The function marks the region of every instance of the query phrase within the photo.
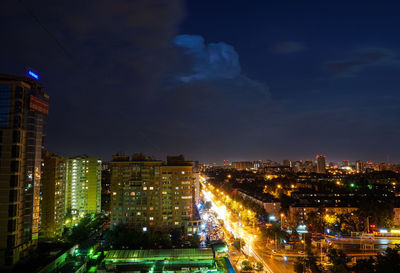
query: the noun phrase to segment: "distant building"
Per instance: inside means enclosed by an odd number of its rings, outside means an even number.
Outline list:
[[[341,166],[342,167],[350,167],[350,164],[348,160],[343,160]]]
[[[264,165],[262,161],[260,160],[255,160],[257,161],[253,161],[253,169],[256,170],[262,169],[263,165]]]
[[[294,162],[292,169],[293,169],[293,172],[303,172],[303,162],[301,161],[298,161]]]
[[[326,168],[325,155],[318,155],[316,156],[317,162],[317,173],[326,173]]]
[[[297,222],[300,224],[306,224],[306,215],[311,212],[318,212],[322,214],[323,215],[327,215],[348,214],[356,212],[358,208],[357,207],[341,206],[342,205],[334,206],[309,205],[300,205],[294,204],[289,207],[289,218],[290,218],[292,222]]]
[[[40,195],[42,152],[44,132],[44,120],[48,113],[49,107],[49,96],[45,93],[42,85],[35,80],[29,78],[0,74],[0,186],[0,267],[13,265],[37,247],[39,231],[39,217]]]
[[[195,177],[192,162],[185,161],[183,156],[173,157],[167,157],[167,161],[165,162],[139,154],[131,157],[122,155],[115,155],[110,163],[111,169],[111,225],[113,227],[119,224],[127,224],[130,228],[142,231],[153,230],[168,230],[177,228],[181,228],[186,234],[189,233],[197,234],[199,227],[200,219],[195,204]]]
[[[65,211],[65,193],[66,171],[66,158],[58,157],[46,151],[44,158],[42,176],[41,216],[40,229],[40,237],[47,238],[54,238],[62,235],[64,225]]]
[[[249,170],[253,168],[254,166],[255,165],[251,162],[247,161],[242,161],[238,162],[232,162],[232,167],[237,170],[241,171],[242,170]]]
[[[304,167],[304,171],[308,173],[314,172],[315,170],[314,171],[314,166],[313,161],[309,160],[307,160],[306,162],[305,160]]]
[[[291,161],[286,159],[287,160],[283,160],[283,166],[287,166],[291,168],[292,166],[292,162]]]
[[[279,199],[272,199],[267,197],[262,193],[257,194],[251,193],[248,192],[242,189],[240,189],[236,191],[237,194],[243,198],[251,201],[257,204],[265,210],[270,216],[274,216],[277,220],[279,217],[281,209],[281,205]]]
[[[102,163],[100,159],[86,156],[78,156],[67,159],[66,170],[66,212],[73,214],[71,215],[81,217],[87,214],[99,213],[101,209],[101,177]]]

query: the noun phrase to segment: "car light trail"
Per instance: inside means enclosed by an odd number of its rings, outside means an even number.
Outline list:
[[[249,255],[255,257],[258,261],[262,263],[268,273],[274,273],[269,266],[255,250],[253,246],[255,236],[248,233],[245,229],[241,228],[241,224],[240,221],[236,223],[237,222],[232,222],[230,218],[230,214],[227,210],[226,205],[218,205],[219,201],[214,201],[214,197],[212,193],[207,191],[205,185],[201,182],[203,188],[202,192],[205,200],[211,202],[211,210],[215,212],[217,219],[224,221],[224,228],[231,234],[236,238],[240,238],[244,239],[246,244],[245,249],[247,246]]]

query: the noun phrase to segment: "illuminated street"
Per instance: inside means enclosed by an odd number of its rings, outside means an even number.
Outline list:
[[[293,272],[293,263],[285,256],[275,255],[274,256],[270,248],[266,248],[267,241],[260,239],[261,235],[258,229],[251,226],[247,226],[223,204],[218,200],[216,200],[215,196],[209,191],[204,183],[202,183],[203,188],[202,193],[205,201],[212,202],[211,210],[215,213],[217,220],[223,221],[224,230],[230,234],[235,238],[240,238],[244,240],[245,246],[241,249],[247,256],[253,257],[258,261],[262,263],[264,267],[264,271],[270,273],[274,272],[276,273]]]

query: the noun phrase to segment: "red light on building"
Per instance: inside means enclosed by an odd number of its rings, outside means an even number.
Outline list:
[[[49,103],[32,95],[30,95],[29,102],[29,108],[34,111],[41,113],[45,115],[48,115],[49,109]]]

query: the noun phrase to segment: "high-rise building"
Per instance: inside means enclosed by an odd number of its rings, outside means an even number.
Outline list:
[[[131,161],[128,156],[115,155],[110,163],[111,169],[111,226],[113,227],[119,224],[125,224],[133,229],[145,231],[150,229],[155,230],[168,230],[177,228],[181,228],[185,233],[197,233],[200,220],[194,203],[195,191],[194,178],[192,162],[185,161],[183,156],[173,157],[167,157],[167,162],[165,162],[139,154],[132,156]]]
[[[66,166],[66,158],[59,157],[47,152],[44,155],[42,178],[42,185],[41,190],[42,194],[41,199],[41,208],[40,237],[47,238],[54,238],[62,235],[64,225],[65,213],[65,200]]]
[[[44,119],[48,115],[49,103],[49,96],[45,93],[42,85],[33,79],[22,77],[0,74],[0,204],[0,266],[10,266],[16,263],[19,259],[35,249],[37,245],[39,230],[39,216],[41,173]]]
[[[362,173],[364,172],[365,164],[363,161],[359,160],[357,160],[355,166],[356,164],[356,172],[358,173]]]
[[[293,172],[303,172],[303,162],[301,161],[295,161],[292,168]]]
[[[317,164],[317,173],[326,173],[326,168],[325,155],[318,155],[316,156]]]
[[[342,167],[350,167],[350,164],[348,160],[343,160],[341,166]]]
[[[285,159],[284,161],[283,159],[283,166],[286,166],[290,168],[292,167],[292,162],[289,160]]]
[[[101,211],[101,179],[102,163],[100,159],[83,155],[67,159],[66,170],[66,213],[71,213],[72,215],[81,217],[87,214],[97,213]]]
[[[308,173],[314,172],[314,166],[313,161],[309,160],[306,160],[304,164],[304,171]]]

